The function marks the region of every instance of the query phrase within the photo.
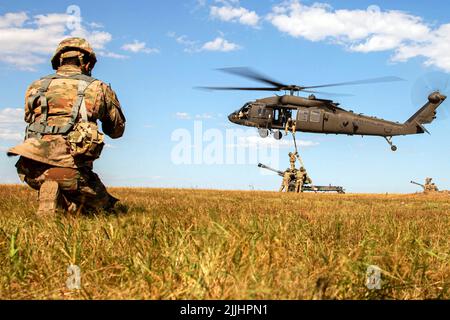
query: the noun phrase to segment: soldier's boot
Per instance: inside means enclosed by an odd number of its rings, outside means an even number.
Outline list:
[[[60,199],[60,191],[58,183],[55,181],[46,181],[41,185],[39,193],[39,207],[36,215],[42,216],[46,216],[55,215],[57,210]]]

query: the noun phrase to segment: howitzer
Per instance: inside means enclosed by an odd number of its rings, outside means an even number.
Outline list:
[[[277,170],[263,164],[259,163],[258,166],[259,167],[263,169],[266,169],[272,171],[276,173],[280,176],[282,177],[284,176],[284,172]]]
[[[259,163],[258,166],[260,168],[269,170],[274,172],[278,174],[279,176],[284,178],[284,176],[285,172],[278,170],[272,168],[263,164]],[[290,192],[295,192],[296,185],[295,184],[295,173],[294,175],[291,171],[291,177],[288,189],[287,191]]]
[[[318,186],[308,185],[304,184],[302,188],[302,192],[336,192],[340,194],[345,194],[345,190],[343,187],[337,186]],[[258,167],[272,171],[278,174],[279,176],[284,177],[284,172],[277,170],[263,164],[259,163]],[[296,184],[295,175],[292,175],[292,178],[289,185],[288,192],[295,192]]]
[[[426,189],[425,185],[412,181],[409,183],[417,185],[421,187],[425,190],[426,190]]]

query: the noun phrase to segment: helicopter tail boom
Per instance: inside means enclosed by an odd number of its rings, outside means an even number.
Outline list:
[[[445,101],[447,97],[443,95],[438,92],[434,92],[428,96],[428,102],[420,109],[409,119],[404,124],[410,127],[416,127],[422,133],[427,131],[423,125],[432,123],[436,118],[436,111],[439,106]]]

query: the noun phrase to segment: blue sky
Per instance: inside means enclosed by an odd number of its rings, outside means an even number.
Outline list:
[[[26,88],[33,80],[52,72],[49,61],[57,41],[74,31],[67,23],[67,10],[72,4],[80,8],[82,20],[76,31],[90,40],[99,54],[99,62],[93,75],[111,84],[118,94],[127,118],[127,130],[122,140],[110,140],[95,168],[107,185],[128,186],[276,190],[281,182],[277,176],[265,175],[253,164],[176,165],[170,155],[177,143],[170,138],[177,129],[194,130],[194,121],[201,121],[204,129],[226,130],[239,128],[227,121],[227,115],[248,101],[266,96],[258,92],[204,92],[192,88],[199,85],[256,85],[253,82],[217,72],[216,68],[235,66],[250,66],[281,81],[296,84],[309,85],[394,75],[407,80],[403,82],[339,88],[330,91],[350,93],[355,96],[334,98],[346,109],[391,120],[403,122],[426,102],[426,89],[422,99],[411,98],[414,84],[429,72],[450,73],[450,31],[450,4],[440,1],[320,1],[169,1],[0,1],[0,54],[0,183],[18,183],[14,165],[17,159],[8,159],[3,151],[19,142],[24,125],[20,113]],[[442,115],[448,116],[427,126],[432,134],[393,138],[399,150],[394,154],[382,138],[366,137],[330,136],[299,133],[297,137],[305,146],[301,150],[306,167],[316,184],[338,184],[353,192],[413,192],[418,190],[408,182],[413,180],[423,181],[429,175],[443,188],[450,188],[449,105],[445,102]],[[292,145],[288,140],[279,144],[279,168],[288,167],[287,155]],[[243,141],[250,145],[259,138],[251,137]]]

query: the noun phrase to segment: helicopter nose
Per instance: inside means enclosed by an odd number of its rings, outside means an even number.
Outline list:
[[[236,113],[231,113],[228,117],[229,121],[233,123],[236,123],[237,118]]]

